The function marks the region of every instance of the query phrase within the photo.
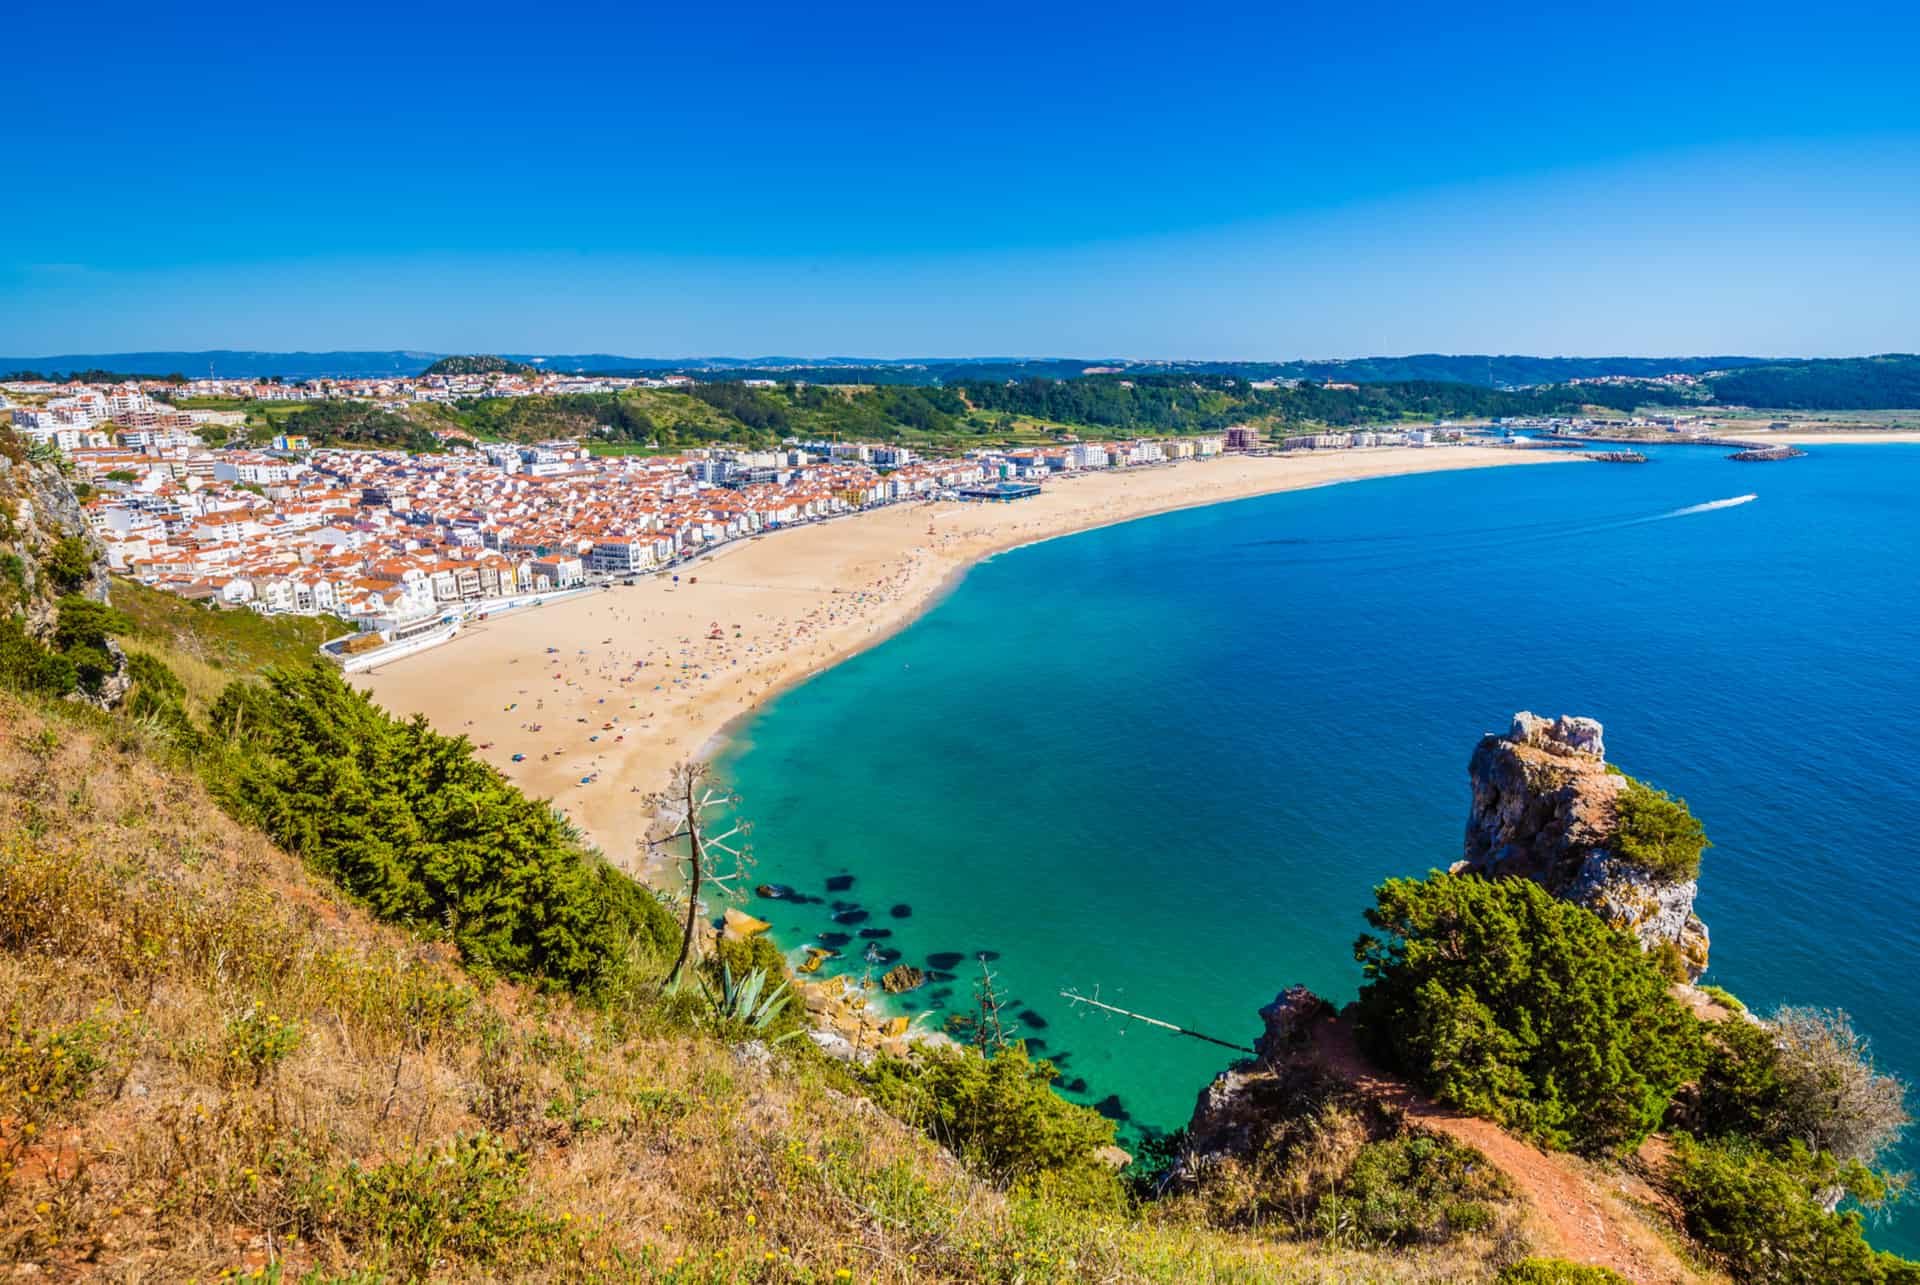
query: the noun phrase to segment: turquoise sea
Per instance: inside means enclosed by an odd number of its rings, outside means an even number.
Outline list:
[[[1841,1006],[1852,1013],[1884,1064],[1920,1081],[1920,446],[1848,446],[1781,463],[1735,463],[1713,448],[1655,448],[1650,464],[1507,468],[1361,482],[1174,513],[1027,547],[982,563],[937,607],[899,635],[775,700],[735,740],[723,768],[756,821],[757,879],[792,885],[818,903],[752,902],[789,948],[827,932],[891,931],[878,944],[953,975],[910,998],[918,1006],[971,1008],[978,952],[988,950],[1010,1018],[1074,1090],[1136,1131],[1178,1127],[1228,1050],[1070,1006],[1066,988],[1243,1044],[1258,1034],[1257,1008],[1294,981],[1344,1002],[1358,985],[1351,947],[1376,882],[1445,865],[1460,856],[1472,745],[1520,709],[1599,717],[1616,763],[1688,799],[1712,835],[1698,908],[1714,939],[1709,977],[1763,1011],[1783,1003]],[[1920,1215],[1910,1211],[1872,1229],[1876,1245],[1920,1252]],[[864,941],[854,936],[838,965],[859,973]]]

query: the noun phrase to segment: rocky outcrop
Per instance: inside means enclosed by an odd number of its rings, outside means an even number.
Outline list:
[[[1284,1119],[1296,1110],[1303,1082],[1316,1074],[1310,1055],[1315,1025],[1333,1018],[1334,1008],[1303,985],[1288,987],[1259,1011],[1264,1026],[1253,1057],[1236,1062],[1201,1090],[1188,1125],[1187,1146],[1169,1175],[1175,1184],[1193,1178],[1202,1168],[1224,1157],[1247,1155],[1276,1119]]]
[[[36,456],[8,425],[0,424],[0,614],[17,612],[28,634],[43,645],[50,644],[55,633],[58,600],[70,591],[105,603],[108,599],[108,570],[105,549],[87,522],[78,499],[56,460]],[[46,565],[58,542],[67,537],[81,539],[89,554],[85,579],[71,591],[53,582]],[[116,672],[105,680],[97,694],[72,696],[107,709],[119,703],[131,686],[126,661],[116,642],[107,646],[117,663]]]
[[[907,1015],[885,1015],[874,1006],[865,987],[842,974],[821,981],[795,980],[796,992],[813,1028],[809,1033],[816,1045],[834,1059],[866,1062],[876,1055],[907,1057],[916,1046],[948,1046],[952,1042],[943,1033],[918,1029]]]
[[[1621,859],[1615,851],[1616,803],[1627,779],[1606,766],[1603,727],[1593,719],[1566,717],[1548,720],[1523,711],[1515,716],[1507,735],[1487,735],[1475,749],[1470,765],[1472,799],[1463,860],[1452,868],[1491,876],[1532,878],[1557,896],[1592,909],[1604,919],[1636,936],[1645,948],[1673,944],[1693,979],[1706,969],[1710,936],[1693,910],[1698,881],[1666,881]]]

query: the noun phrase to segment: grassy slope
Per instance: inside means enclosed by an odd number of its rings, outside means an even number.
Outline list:
[[[113,606],[133,619],[136,631],[123,640],[128,647],[154,653],[185,681],[193,712],[203,713],[227,682],[240,675],[255,673],[271,665],[290,666],[308,663],[321,642],[354,631],[352,626],[334,617],[267,616],[245,609],[216,609],[123,579],[114,579],[110,592]]]
[[[0,694],[0,1010],[8,1027],[0,1077],[0,1256],[65,1274],[183,1280],[283,1259],[291,1273],[365,1268],[387,1278],[765,1281],[857,1280],[1447,1280],[1485,1278],[1475,1250],[1370,1256],[1201,1230],[1160,1214],[1127,1220],[1010,1197],[976,1180],[924,1138],[858,1097],[840,1069],[788,1044],[764,1068],[695,1030],[672,1000],[608,1013],[502,986],[476,994],[442,947],[375,924],[261,837],[235,824],[134,725]],[[484,1136],[505,1144],[444,1159],[457,1139]],[[298,1039],[281,1061],[261,1052],[288,1028]]]

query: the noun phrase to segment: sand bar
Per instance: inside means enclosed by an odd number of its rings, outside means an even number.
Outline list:
[[[550,798],[610,857],[645,876],[639,841],[650,813],[643,805],[676,761],[709,748],[724,727],[780,690],[886,637],[931,604],[970,564],[1007,548],[1169,510],[1342,481],[1423,472],[1567,461],[1573,453],[1468,446],[1436,448],[1386,448],[1215,460],[1074,476],[1050,482],[1040,496],[1007,504],[902,504],[733,543],[681,570],[678,587],[665,575],[469,625],[458,640],[352,678],[392,712],[423,714],[440,731],[469,736],[486,759],[534,796]]]

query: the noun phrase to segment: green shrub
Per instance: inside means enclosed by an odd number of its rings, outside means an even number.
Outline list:
[[[650,892],[582,846],[550,806],[528,798],[472,753],[466,740],[433,733],[423,718],[396,721],[347,685],[336,670],[317,664],[298,671],[269,673],[267,683],[235,682],[216,700],[209,719],[225,748],[208,759],[208,776],[217,796],[234,811],[339,883],[381,918],[448,933],[467,963],[506,976],[594,994],[624,982],[637,954],[658,955],[677,945],[677,925]]]
[[[0,1028],[0,1111],[27,1127],[26,1138],[43,1121],[59,1114],[86,1095],[109,1064],[117,1029],[96,1013],[67,1026],[32,1026],[14,1009]]]
[[[82,646],[63,651],[62,657],[71,665],[79,688],[88,694],[98,694],[107,679],[117,672],[117,663],[112,655],[105,651],[94,647]]]
[[[81,648],[105,649],[111,636],[129,633],[134,625],[126,615],[103,603],[83,597],[69,595],[57,603],[57,620],[53,643],[56,649],[66,653]]]
[[[440,1149],[366,1169],[354,1165],[334,1187],[337,1194],[333,1217],[352,1242],[396,1260],[412,1279],[424,1278],[450,1255],[478,1264],[536,1261],[565,1249],[564,1225],[526,1207],[527,1160],[490,1134],[458,1139]]]
[[[93,569],[93,549],[87,541],[77,536],[63,536],[54,543],[42,563],[43,569],[55,586],[63,592],[71,593],[81,588],[91,577]]]
[[[1829,1213],[1821,1199],[1837,1189],[1868,1209],[1881,1207],[1892,1195],[1886,1180],[1858,1163],[1837,1161],[1830,1153],[1812,1153],[1795,1141],[1781,1156],[1744,1142],[1723,1146],[1698,1142],[1683,1133],[1676,1135],[1666,1183],[1681,1207],[1687,1229],[1702,1245],[1721,1258],[1738,1279],[1775,1285],[1815,1281],[1867,1283],[1914,1280],[1920,1266],[1872,1250],[1862,1235],[1863,1215],[1856,1209]]]
[[[224,1061],[230,1073],[248,1074],[256,1085],[296,1050],[301,1042],[302,1032],[299,1023],[276,1014],[250,1008],[228,1022],[225,1034]]]
[[[28,582],[27,562],[18,554],[10,551],[0,555],[0,581],[11,587],[10,596],[16,600],[24,600],[27,594]],[[10,538],[10,533],[5,530],[5,522],[0,519],[0,539]]]
[[[776,944],[764,933],[742,938],[721,938],[707,963],[708,974],[717,979],[722,967],[729,968],[735,976],[743,976],[758,969],[776,977],[784,976],[789,972],[784,955]]]
[[[1630,1285],[1625,1278],[1608,1268],[1579,1264],[1556,1258],[1532,1257],[1507,1266],[1497,1276],[1495,1285]]]
[[[881,1057],[866,1071],[872,1096],[896,1116],[921,1129],[1001,1184],[1030,1187],[1045,1177],[1091,1198],[1119,1200],[1120,1181],[1095,1158],[1095,1151],[1114,1142],[1114,1124],[1094,1111],[1062,1100],[1050,1087],[1059,1074],[1050,1062],[1030,1059],[1023,1044],[1013,1045],[990,1058],[970,1048],[930,1049],[914,1062]]]
[[[1368,1049],[1407,1072],[1434,1098],[1537,1137],[1546,1145],[1591,1151],[1636,1146],[1660,1121],[1677,1086],[1696,1072],[1701,1054],[1696,1021],[1667,993],[1668,982],[1630,936],[1614,930],[1587,909],[1557,899],[1529,880],[1434,873],[1425,881],[1394,879],[1379,887],[1367,921],[1382,936],[1362,935],[1355,948],[1366,978],[1359,1000],[1358,1034]]]
[[[59,697],[74,691],[78,683],[78,675],[71,661],[48,650],[27,633],[21,621],[12,615],[0,615],[0,685],[22,693]]]
[[[1315,1212],[1314,1225],[1339,1229],[1332,1238],[1365,1247],[1447,1242],[1461,1235],[1490,1230],[1496,1219],[1490,1203],[1508,1196],[1508,1185],[1477,1151],[1449,1139],[1420,1132],[1366,1143],[1357,1152],[1345,1177],[1320,1201]]]
[[[1730,1012],[1736,1014],[1745,1014],[1747,1010],[1745,1004],[1725,988],[1715,985],[1704,985],[1697,988],[1700,992]]]
[[[1628,776],[1616,799],[1616,827],[1613,840],[1614,851],[1624,860],[1668,881],[1685,881],[1698,877],[1703,850],[1711,845],[1699,820],[1693,816],[1683,799],[1678,799]]]

